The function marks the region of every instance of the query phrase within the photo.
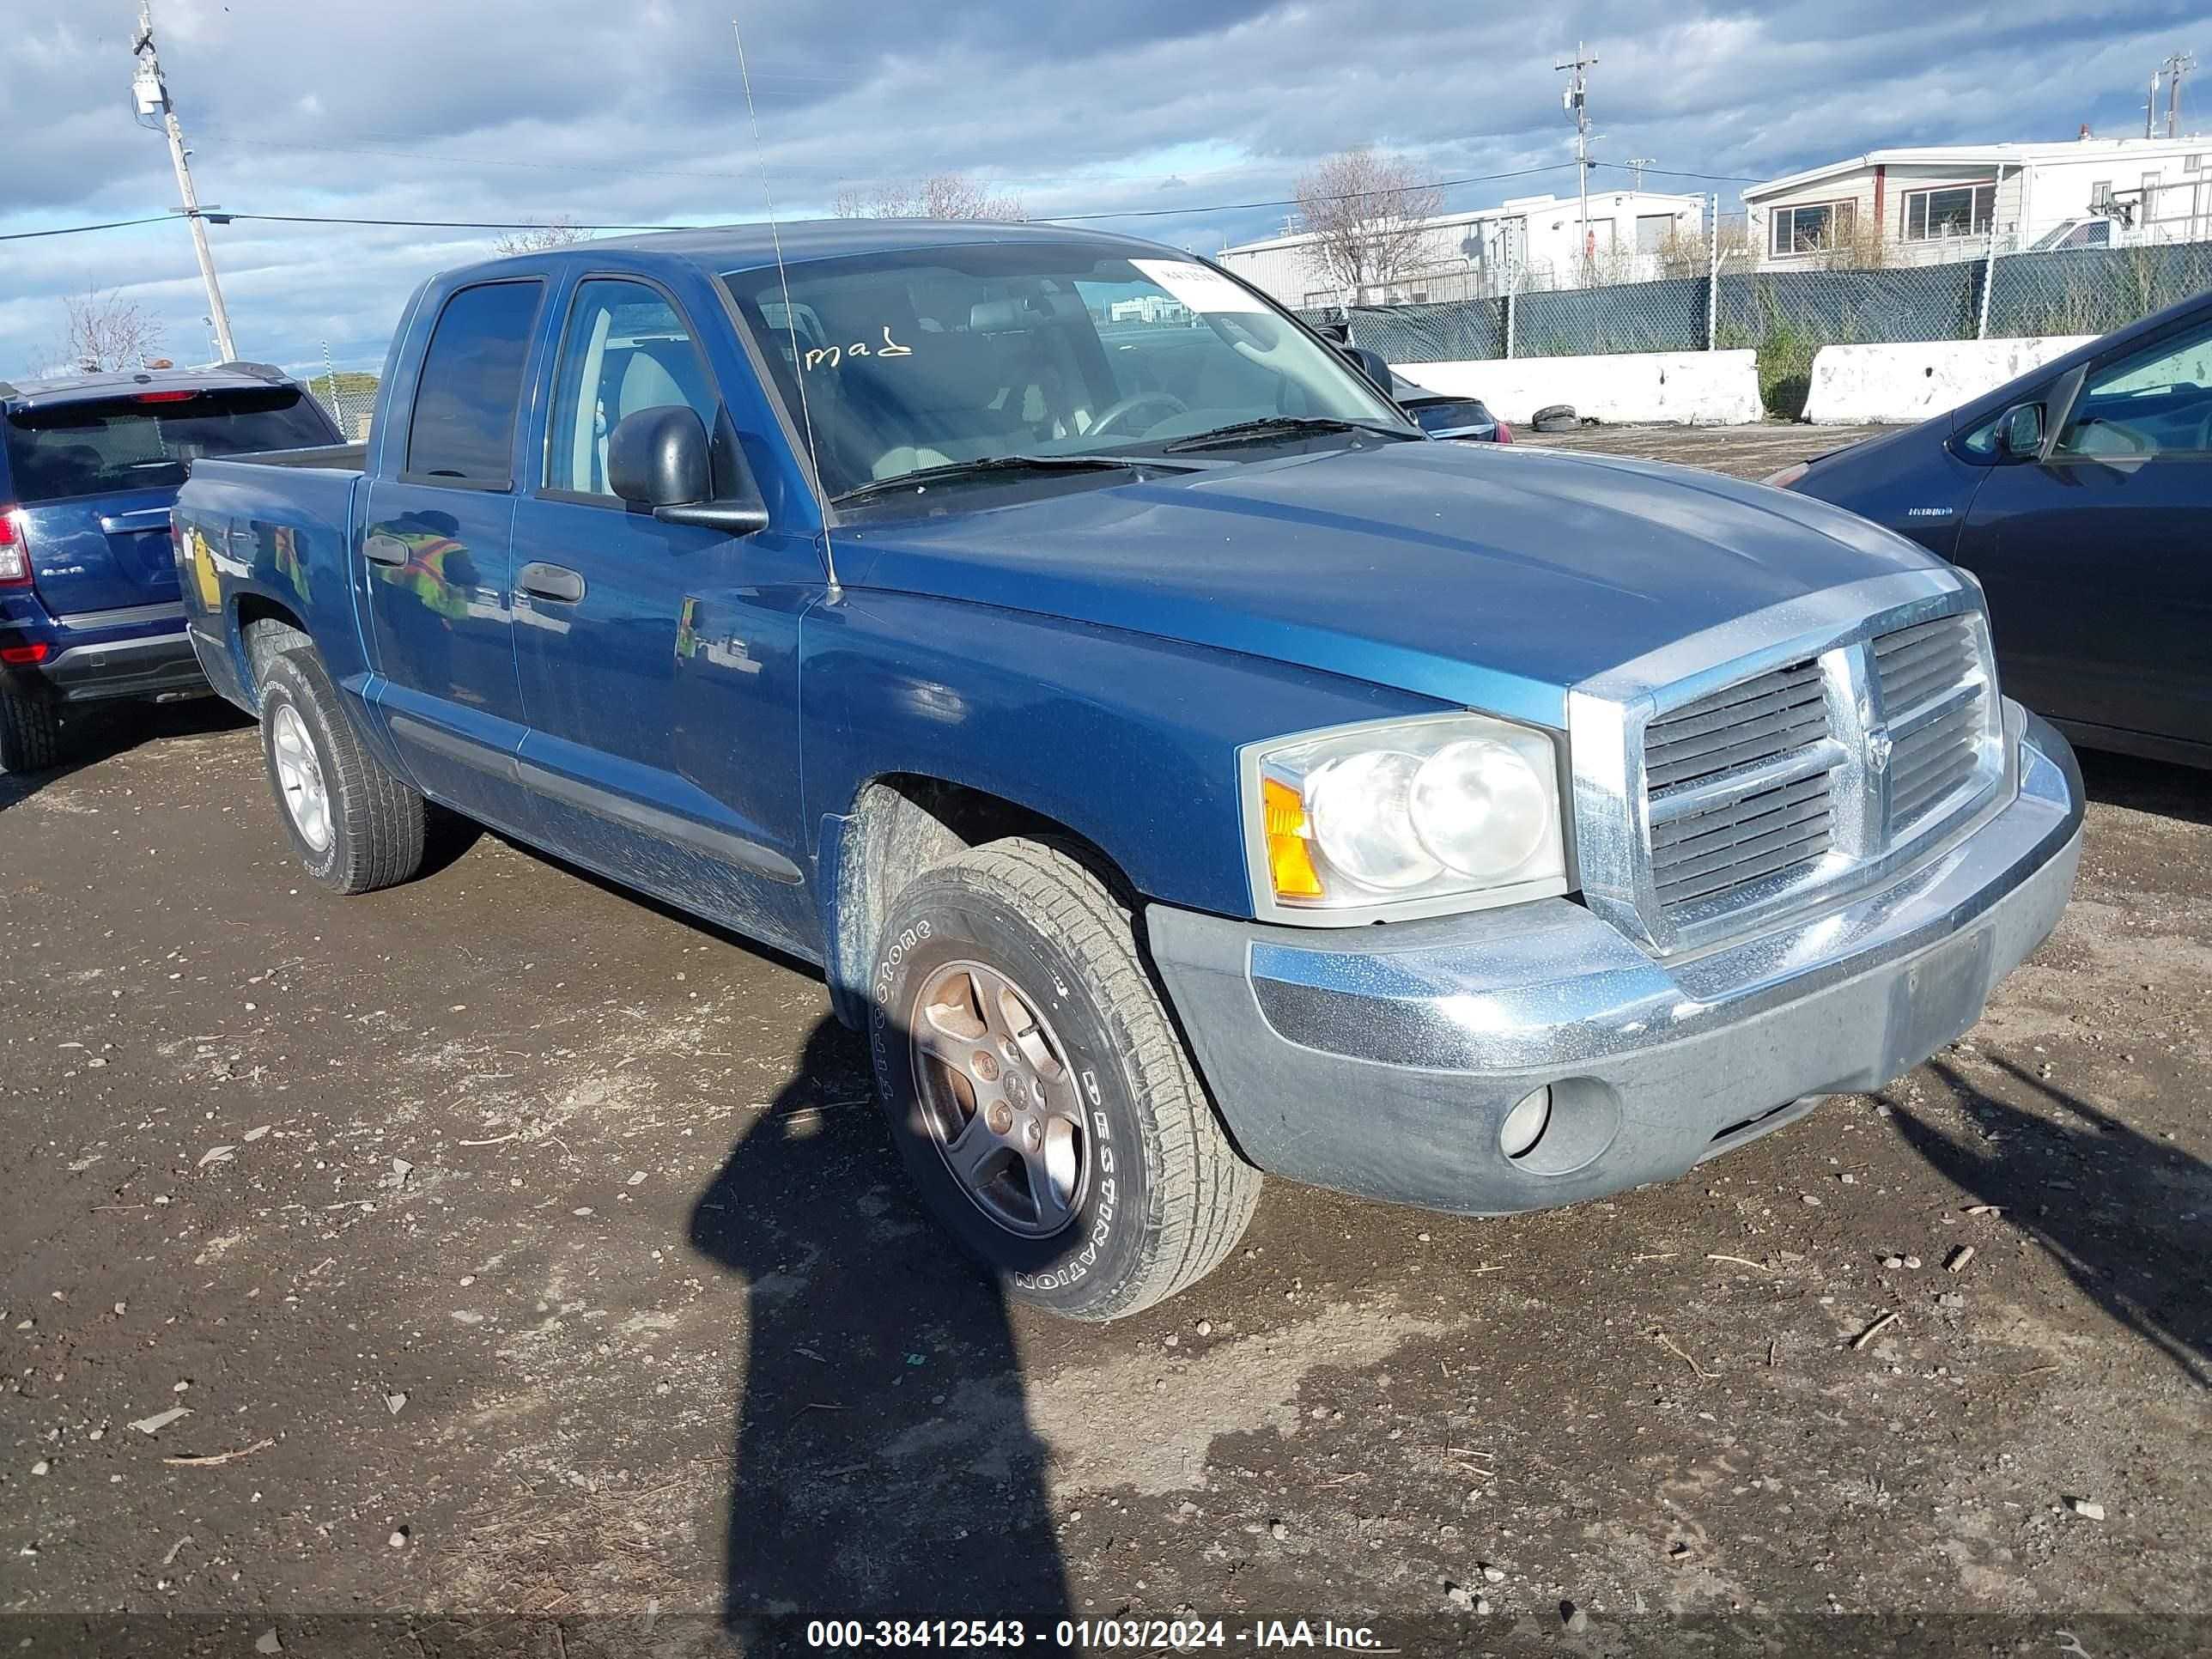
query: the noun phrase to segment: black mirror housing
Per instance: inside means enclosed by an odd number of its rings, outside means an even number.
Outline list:
[[[1340,346],[1350,345],[1351,339],[1349,320],[1342,317],[1324,319],[1314,323],[1313,326],[1322,337]]]
[[[713,492],[711,459],[707,430],[695,410],[682,405],[665,405],[639,410],[620,420],[609,436],[606,465],[609,483],[615,494],[631,505],[648,509],[694,505],[708,501]]]
[[[1392,380],[1390,366],[1382,355],[1368,348],[1352,345],[1343,348],[1344,353],[1376,387],[1387,396],[1390,393]]]
[[[1999,453],[2014,461],[2034,460],[2041,455],[2045,439],[2045,407],[2039,401],[2019,404],[2006,410],[1997,422],[1995,434]]]

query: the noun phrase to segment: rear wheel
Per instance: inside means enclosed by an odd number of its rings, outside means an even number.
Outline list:
[[[0,684],[0,773],[15,774],[48,770],[59,763],[62,754],[61,716],[58,707],[48,700]]]
[[[420,793],[385,769],[362,746],[339,702],[337,690],[313,651],[296,647],[276,654],[264,666],[260,695],[261,729],[267,770],[283,824],[309,876],[338,893],[356,894],[397,884],[412,877],[422,864],[427,805]]]
[[[878,1085],[902,1155],[935,1216],[1020,1299],[1073,1317],[1103,1320],[1133,1313],[1172,1295],[1211,1271],[1237,1243],[1256,1203],[1261,1177],[1230,1146],[1135,948],[1128,915],[1093,873],[1060,849],[1019,839],[979,848],[919,876],[899,895],[886,921],[872,984],[870,1036]]]

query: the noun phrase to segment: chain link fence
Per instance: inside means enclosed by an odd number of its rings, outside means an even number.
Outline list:
[[[1349,308],[1353,338],[1395,363],[1748,348],[1759,352],[1761,391],[1771,410],[1794,415],[1801,409],[1814,356],[1822,345],[2103,333],[2212,288],[2212,240],[2149,246],[2002,252],[1933,264],[1871,268],[1729,271],[1666,280],[1509,294],[1500,297]]]

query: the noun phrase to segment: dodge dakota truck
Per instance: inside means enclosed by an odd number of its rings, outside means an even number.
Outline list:
[[[91,702],[204,696],[208,689],[186,636],[168,537],[171,506],[190,461],[200,456],[327,443],[338,438],[335,425],[299,385],[268,364],[228,363],[202,370],[112,372],[0,384],[0,773],[46,769],[61,758],[65,709]]]
[[[213,685],[258,719],[282,826],[314,880],[356,893],[414,874],[434,805],[823,967],[836,1014],[865,1033],[890,1133],[930,1210],[1016,1297],[1081,1318],[1125,1315],[1198,1279],[1240,1237],[1265,1172],[1374,1198],[1472,1214],[1524,1212],[1668,1178],[1795,1120],[1830,1093],[1877,1088],[1960,1036],[2062,914],[2078,860],[2082,788],[2067,743],[1999,692],[1979,588],[1912,544],[1815,500],[1685,470],[1431,439],[1376,387],[1377,363],[1324,339],[1237,278],[1171,248],[1057,228],[870,221],[665,234],[504,258],[428,280],[403,313],[367,445],[197,463],[174,514],[191,637]]]

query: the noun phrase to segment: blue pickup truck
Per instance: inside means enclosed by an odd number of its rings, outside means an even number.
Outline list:
[[[170,541],[170,508],[190,463],[198,457],[325,444],[339,437],[330,419],[298,385],[266,364],[232,363],[205,370],[101,373],[0,385],[0,773],[41,770],[60,759],[66,708],[97,702],[204,695],[207,688],[187,638]]]
[[[1476,1214],[1552,1206],[1671,1176],[1793,1120],[1828,1092],[1877,1087],[1960,1035],[2062,913],[2080,855],[2081,780],[2065,741],[1999,693],[1978,586],[1902,538],[1802,495],[1649,465],[1433,441],[1376,389],[1378,364],[1335,346],[1229,275],[1170,248],[1050,228],[848,222],[675,234],[530,253],[436,276],[404,313],[367,446],[198,463],[176,507],[191,639],[216,690],[258,717],[282,823],[315,880],[354,893],[410,876],[432,802],[823,967],[836,1013],[866,1033],[890,1130],[930,1208],[1019,1297],[1082,1318],[1124,1315],[1191,1284],[1227,1254],[1253,1210],[1262,1171],[1380,1199]]]

